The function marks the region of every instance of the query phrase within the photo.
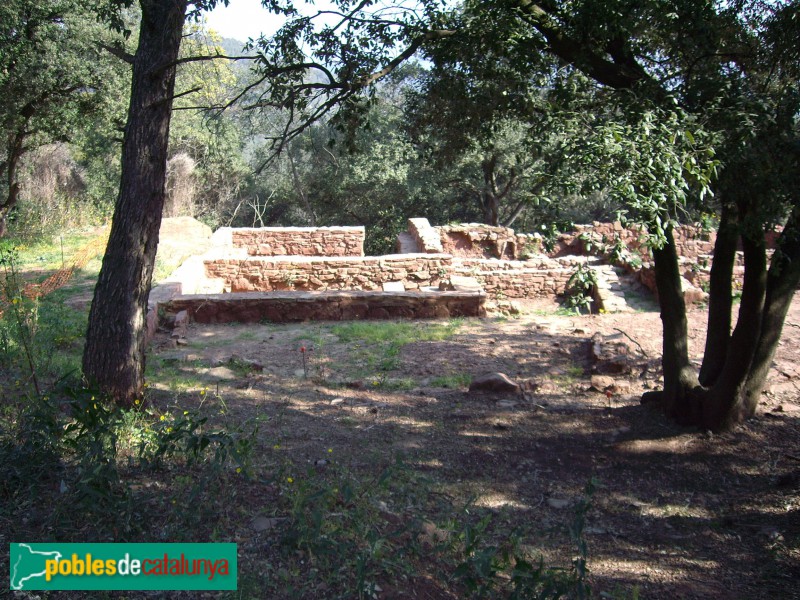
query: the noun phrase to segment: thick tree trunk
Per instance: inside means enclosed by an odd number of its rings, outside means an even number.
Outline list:
[[[17,180],[17,174],[20,161],[25,151],[24,143],[25,139],[25,134],[19,131],[11,140],[7,150],[8,154],[7,160],[3,166],[6,173],[8,191],[5,199],[0,202],[0,238],[4,237],[7,232],[7,226],[8,216],[11,210],[17,205],[19,197],[19,184]]]
[[[732,290],[733,271],[739,234],[738,228],[732,213],[734,208],[723,205],[720,224],[717,234],[710,277],[707,333],[703,360],[698,379],[703,386],[712,386],[717,379],[725,364],[731,332]]]
[[[499,223],[499,200],[496,192],[495,175],[495,171],[497,163],[497,157],[493,155],[490,159],[483,160],[481,165],[483,174],[484,184],[480,197],[481,204],[484,214],[484,221],[491,226],[497,226]]]
[[[702,412],[698,425],[716,431],[727,429],[734,424],[753,415],[755,406],[749,407],[744,404],[744,389],[755,353],[756,343],[761,333],[762,321],[766,290],[766,247],[763,233],[744,235],[742,240],[745,260],[745,274],[740,308],[736,326],[730,338],[725,363],[714,385],[706,392],[699,394]]]
[[[643,402],[654,400],[660,401],[667,415],[681,422],[688,423],[695,419],[694,406],[690,399],[689,392],[698,385],[697,375],[689,360],[688,349],[688,325],[685,302],[682,289],[676,248],[671,227],[666,230],[666,242],[662,248],[652,248],[657,288],[663,327],[663,353],[662,360],[664,380],[664,388],[662,392],[648,393],[643,396]]]
[[[779,239],[777,248],[772,258],[767,277],[767,287],[762,319],[761,333],[757,341],[744,390],[743,407],[746,413],[752,415],[755,411],[769,371],[782,331],[785,319],[795,293],[800,283],[800,209],[795,209]]]
[[[178,56],[188,0],[141,0],[142,17],[139,43],[134,60],[131,99],[122,152],[122,176],[109,239],[92,304],[83,359],[83,372],[86,380],[122,403],[130,402],[142,393],[144,381],[145,351],[145,320],[164,201],[169,128],[175,80],[175,62]]]

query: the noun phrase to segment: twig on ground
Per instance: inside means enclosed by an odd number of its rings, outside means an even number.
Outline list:
[[[649,358],[649,356],[643,348],[639,342],[632,338],[629,334],[622,330],[618,328],[613,328],[617,331],[623,335],[637,346],[639,350],[644,356],[644,357]]]

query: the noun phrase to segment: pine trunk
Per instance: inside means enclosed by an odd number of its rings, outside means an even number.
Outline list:
[[[121,403],[129,403],[142,393],[144,383],[146,314],[165,196],[166,167],[170,120],[175,81],[175,62],[178,56],[188,0],[143,0],[140,38],[134,61],[130,104],[122,151],[122,176],[109,239],[92,304],[83,359],[83,372],[87,382]]]

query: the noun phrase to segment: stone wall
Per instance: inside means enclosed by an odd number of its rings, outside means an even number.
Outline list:
[[[435,227],[438,232],[444,251],[458,257],[487,258],[492,258],[512,260],[518,258],[517,245],[517,237],[512,229],[504,227],[494,227],[482,224],[461,224]]]
[[[515,260],[524,259],[544,251],[541,235],[535,234],[518,234],[511,228],[475,223],[432,227],[426,219],[409,219],[408,231],[417,242],[421,251],[429,253],[444,252],[458,258],[473,258]],[[595,222],[589,225],[576,225],[573,231],[559,235],[552,251],[545,253],[551,257],[561,257],[573,255],[598,255],[599,245],[611,246],[620,239],[628,251],[641,254],[646,261],[650,254],[644,246],[644,234],[640,228],[624,228],[620,222],[608,223]],[[682,225],[675,230],[674,235],[679,255],[692,260],[712,253],[717,233],[689,225]],[[595,243],[587,250],[586,238]]]
[[[249,256],[364,256],[365,227],[266,227],[268,228],[231,228],[231,245],[235,248],[245,248]]]
[[[294,322],[312,320],[342,320],[365,319],[477,317],[485,316],[485,295],[481,292],[434,292],[422,293],[400,292],[393,293],[379,292],[340,291],[336,292],[235,293],[212,295],[190,295],[176,297],[160,305],[161,318],[167,323],[184,310],[192,321],[203,323],[254,322]]]
[[[411,291],[437,286],[452,275],[472,277],[478,281],[490,298],[537,298],[552,297],[563,293],[568,279],[585,257],[554,259],[541,258],[524,261],[512,261],[493,259],[455,259],[449,255],[440,254],[436,255],[409,254],[378,257],[343,258],[323,257],[308,258],[284,257],[219,258],[205,262],[206,276],[211,281],[219,281],[221,289],[227,292],[312,291],[340,290],[382,290],[392,283],[399,283],[405,291]]]
[[[608,223],[595,222],[590,225],[576,225],[574,231],[562,234],[558,238],[550,256],[582,255],[587,254],[586,245],[586,237],[593,242],[594,250],[589,250],[588,254],[598,254],[598,248],[603,245],[611,246],[620,239],[628,251],[638,253],[647,261],[650,253],[644,245],[646,233],[638,227],[624,228],[620,222]],[[682,225],[675,229],[673,234],[679,256],[686,259],[695,260],[700,257],[713,254],[714,245],[716,240],[716,231],[706,231],[696,226],[688,225]]]
[[[444,253],[440,236],[437,230],[431,226],[428,220],[424,218],[412,218],[408,220],[408,232],[416,243],[418,250],[424,253]]]
[[[381,290],[386,283],[402,283],[405,290],[414,290],[430,286],[437,286],[442,276],[450,272],[453,258],[449,255],[405,254],[374,257],[278,257],[218,258],[205,261],[206,274],[208,278],[222,280],[225,292],[272,291]]]
[[[460,276],[467,276],[476,279],[481,285],[489,298],[551,298],[564,293],[567,282],[580,263],[586,260],[575,256],[572,260],[562,259],[557,260],[541,258],[524,261],[513,261],[493,259],[460,259],[453,265],[453,273]]]

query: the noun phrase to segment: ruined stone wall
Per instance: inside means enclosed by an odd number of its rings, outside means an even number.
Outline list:
[[[481,292],[439,292],[421,293],[401,292],[393,293],[377,292],[350,291],[346,292],[312,292],[229,294],[186,296],[177,297],[160,305],[163,320],[167,321],[182,311],[186,311],[190,320],[202,323],[257,322],[294,322],[312,320],[341,320],[364,319],[478,317],[485,316],[485,295]]]
[[[512,261],[493,259],[472,259],[462,258],[453,265],[453,274],[472,277],[481,284],[489,298],[551,298],[564,293],[567,282],[580,263],[585,261],[578,258],[574,260],[555,260],[543,258],[524,261]]]
[[[409,232],[418,242],[423,252],[444,252],[460,258],[499,258],[509,260],[525,259],[533,254],[544,251],[541,236],[534,234],[517,234],[513,229],[473,223],[432,227],[426,219],[409,219]],[[608,223],[595,222],[589,225],[576,225],[573,231],[561,234],[556,241],[555,246],[547,255],[553,257],[573,255],[598,255],[597,244],[587,252],[585,238],[611,246],[618,240],[622,241],[628,251],[642,254],[646,260],[649,254],[644,246],[644,234],[638,227],[624,228],[620,222]],[[712,253],[717,234],[691,225],[681,225],[674,232],[678,255],[692,260]]]
[[[484,258],[492,258],[512,260],[518,258],[517,237],[512,229],[504,227],[495,227],[482,224],[460,224],[435,227],[434,229],[438,232],[444,251],[459,257]]]
[[[249,256],[364,256],[365,227],[268,227],[266,228],[231,228],[231,240],[234,248],[245,248]]]
[[[649,252],[644,244],[646,234],[638,227],[624,228],[620,222],[608,223],[596,222],[590,225],[576,225],[573,232],[564,233],[559,236],[551,256],[561,256],[586,254],[586,243],[584,238],[589,238],[597,244],[613,245],[617,240],[621,240],[628,251],[640,254],[646,261],[649,257]],[[687,259],[694,260],[702,256],[713,254],[713,250],[716,239],[716,231],[706,231],[696,226],[688,225],[681,225],[673,231],[678,255]],[[590,254],[599,254],[596,250]]]
[[[437,286],[442,276],[451,271],[452,257],[448,255],[405,254],[376,257],[278,257],[218,258],[205,261],[206,276],[223,280],[225,292],[300,290],[381,290],[384,283],[401,282],[406,290],[415,290],[425,286]]]
[[[443,253],[444,251],[441,241],[441,238],[437,230],[431,226],[428,220],[424,218],[412,218],[408,220],[408,232],[416,243],[417,247],[421,252],[428,253]]]

